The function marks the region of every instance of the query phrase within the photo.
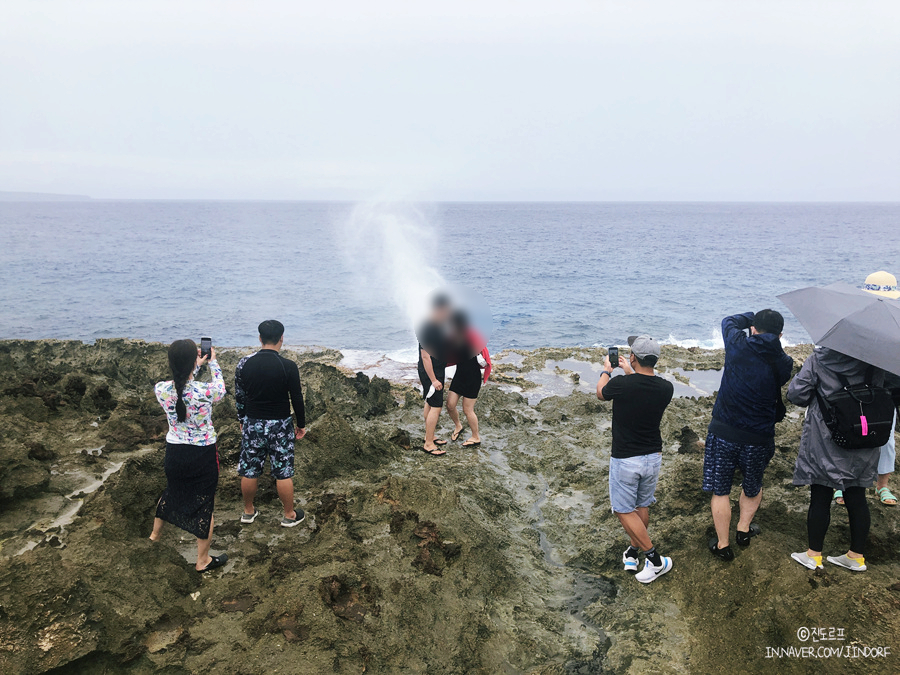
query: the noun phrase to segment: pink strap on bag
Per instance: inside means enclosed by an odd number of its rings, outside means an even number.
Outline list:
[[[862,436],[868,436],[868,424],[867,419],[865,415],[861,415],[860,420],[862,429],[861,430]]]

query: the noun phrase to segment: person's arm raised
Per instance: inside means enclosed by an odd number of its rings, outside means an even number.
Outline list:
[[[608,354],[604,361],[604,370],[601,374],[597,386],[596,393],[598,400],[607,400],[603,394],[603,389],[608,385],[612,378],[612,373],[613,369]]]
[[[211,352],[208,364],[209,365],[212,378],[210,385],[210,390],[212,394],[212,402],[215,403],[222,400],[226,394],[226,388],[221,368],[217,361],[215,348],[211,346]]]
[[[753,321],[755,315],[752,311],[746,313],[733,315],[724,318],[722,322],[722,327],[723,339],[726,347],[742,338],[746,339],[746,335],[744,331],[752,327]]]

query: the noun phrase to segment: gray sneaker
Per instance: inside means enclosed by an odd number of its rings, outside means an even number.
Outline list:
[[[280,526],[288,528],[295,527],[305,520],[305,512],[301,509],[295,507],[295,518],[292,519],[287,517],[283,517],[280,522]]]
[[[254,513],[250,514],[242,513],[240,520],[240,524],[252,524],[260,513],[258,509],[254,509]]]
[[[806,551],[801,552],[796,552],[791,554],[791,558],[793,559],[805,567],[812,570],[823,569],[821,556],[814,558],[808,555]]]
[[[850,558],[845,554],[843,555],[834,557],[829,555],[827,558],[828,562],[850,570],[859,572],[864,571],[867,569],[864,558]]]

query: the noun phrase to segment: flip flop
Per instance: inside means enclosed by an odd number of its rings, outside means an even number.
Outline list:
[[[458,431],[456,431],[451,434],[451,440],[455,442],[457,440],[463,429],[462,428]]]
[[[432,456],[438,457],[446,455],[446,451],[438,451],[438,449],[433,450],[429,450],[423,446],[421,449],[421,451]]]
[[[897,505],[897,499],[895,495],[891,493],[891,492],[887,486],[885,486],[876,490],[876,494],[881,502],[883,504],[891,506]]]
[[[471,447],[480,446],[481,442],[480,441],[474,442],[467,441],[462,444],[462,447]]]
[[[434,442],[436,446],[440,446],[447,445],[448,442],[445,440],[435,440]]]
[[[227,563],[228,559],[228,555],[224,553],[219,556],[211,556],[211,561],[206,567],[201,570],[197,570],[200,574],[208,572],[223,566]]]

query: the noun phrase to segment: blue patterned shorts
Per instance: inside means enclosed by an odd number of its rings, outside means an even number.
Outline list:
[[[710,491],[719,496],[730,495],[735,469],[739,467],[743,476],[742,487],[747,497],[755,497],[762,488],[763,473],[775,453],[774,439],[770,445],[756,445],[732,443],[710,433],[707,437],[704,461],[702,490]]]
[[[257,478],[262,474],[266,458],[270,458],[271,474],[276,480],[291,478],[294,474],[294,455],[295,433],[292,417],[280,420],[264,420],[248,419],[243,423],[241,450],[238,465],[238,475],[248,478]]]

